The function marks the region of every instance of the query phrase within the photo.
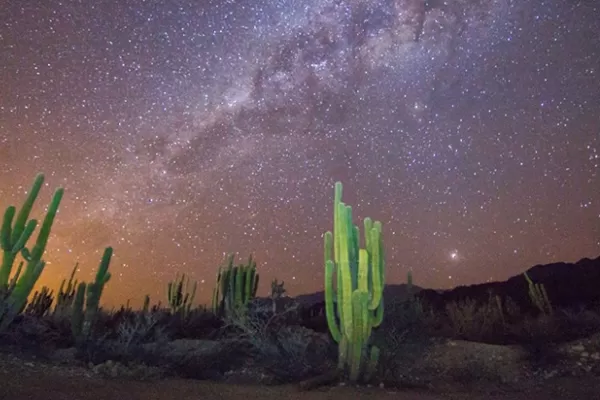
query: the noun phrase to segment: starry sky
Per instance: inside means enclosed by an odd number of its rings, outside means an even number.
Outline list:
[[[0,207],[21,203],[37,171],[46,173],[46,183],[35,211],[39,218],[57,185],[66,189],[45,257],[48,263],[40,282],[56,289],[78,260],[80,279],[91,280],[105,246],[113,246],[112,279],[104,294],[105,304],[140,303],[145,293],[164,303],[166,283],[181,271],[199,282],[198,302],[209,301],[218,267],[226,252],[237,252],[241,260],[254,253],[262,280],[258,294],[267,295],[272,278],[281,279],[292,296],[322,289],[323,232],[332,228],[333,185],[338,179],[344,183],[344,200],[354,207],[356,218],[372,217],[383,222],[388,282],[401,283],[412,269],[416,285],[437,288],[505,279],[533,265],[600,256],[600,6],[594,0],[305,0],[178,0],[6,1],[0,10]]]

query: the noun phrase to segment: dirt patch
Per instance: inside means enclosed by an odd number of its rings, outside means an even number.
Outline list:
[[[196,400],[200,399],[247,400],[259,399],[264,400],[274,399],[305,400],[331,400],[353,398],[368,399],[415,400],[532,400],[563,399],[591,400],[597,398],[600,391],[600,377],[576,377],[560,378],[519,391],[507,391],[506,388],[489,386],[466,392],[438,393],[422,390],[392,390],[384,388],[346,387],[342,386],[328,387],[308,392],[300,392],[297,385],[269,386],[249,386],[169,378],[144,382],[132,380],[101,378],[85,367],[66,367],[18,358],[12,355],[2,354],[0,360],[0,400],[112,400],[116,399],[141,400]]]

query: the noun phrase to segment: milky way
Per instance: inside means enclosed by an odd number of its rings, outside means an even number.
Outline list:
[[[384,222],[388,282],[401,282],[411,269],[418,285],[440,288],[506,278],[534,264],[599,256],[600,248],[600,8],[592,1],[434,0],[183,1],[66,1],[35,2],[9,1],[0,11],[0,207],[20,202],[38,170],[46,174],[47,182],[37,210],[39,216],[57,185],[66,190],[46,256],[49,262],[40,282],[55,287],[78,260],[81,278],[90,280],[105,246],[114,246],[113,278],[106,292],[106,303],[140,302],[145,293],[164,301],[166,282],[182,271],[200,282],[199,300],[205,302],[213,288],[216,271],[225,253],[255,254],[262,280],[259,294],[266,294],[272,278],[282,279],[291,295],[317,290],[322,287],[322,233],[332,227],[333,183],[340,179],[357,218],[368,216]]]

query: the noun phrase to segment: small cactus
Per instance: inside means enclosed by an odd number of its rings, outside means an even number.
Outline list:
[[[553,315],[553,308],[545,288],[543,284],[534,283],[530,278],[526,272],[523,274],[528,284],[528,288],[529,296],[532,302],[538,309],[542,314],[547,315]]]
[[[177,275],[174,281],[168,283],[167,294],[167,299],[171,309],[174,314],[180,314],[183,316],[187,316],[191,310],[191,306],[195,297],[197,286],[197,282],[194,282],[190,293],[189,288],[190,280],[186,278],[184,273],[181,278]]]

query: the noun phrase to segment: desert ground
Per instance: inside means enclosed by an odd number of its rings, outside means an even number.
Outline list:
[[[298,400],[329,400],[353,398],[361,399],[428,400],[543,400],[554,399],[575,400],[598,399],[600,394],[600,377],[563,377],[517,389],[487,386],[446,392],[430,391],[422,389],[398,388],[331,386],[308,391],[301,391],[297,385],[268,386],[231,384],[185,379],[170,378],[146,381],[104,378],[96,375],[86,368],[67,367],[53,365],[26,358],[21,358],[13,354],[1,353],[0,358],[0,400],[111,400],[118,399],[141,400],[197,400],[201,399],[230,400],[279,399]]]

